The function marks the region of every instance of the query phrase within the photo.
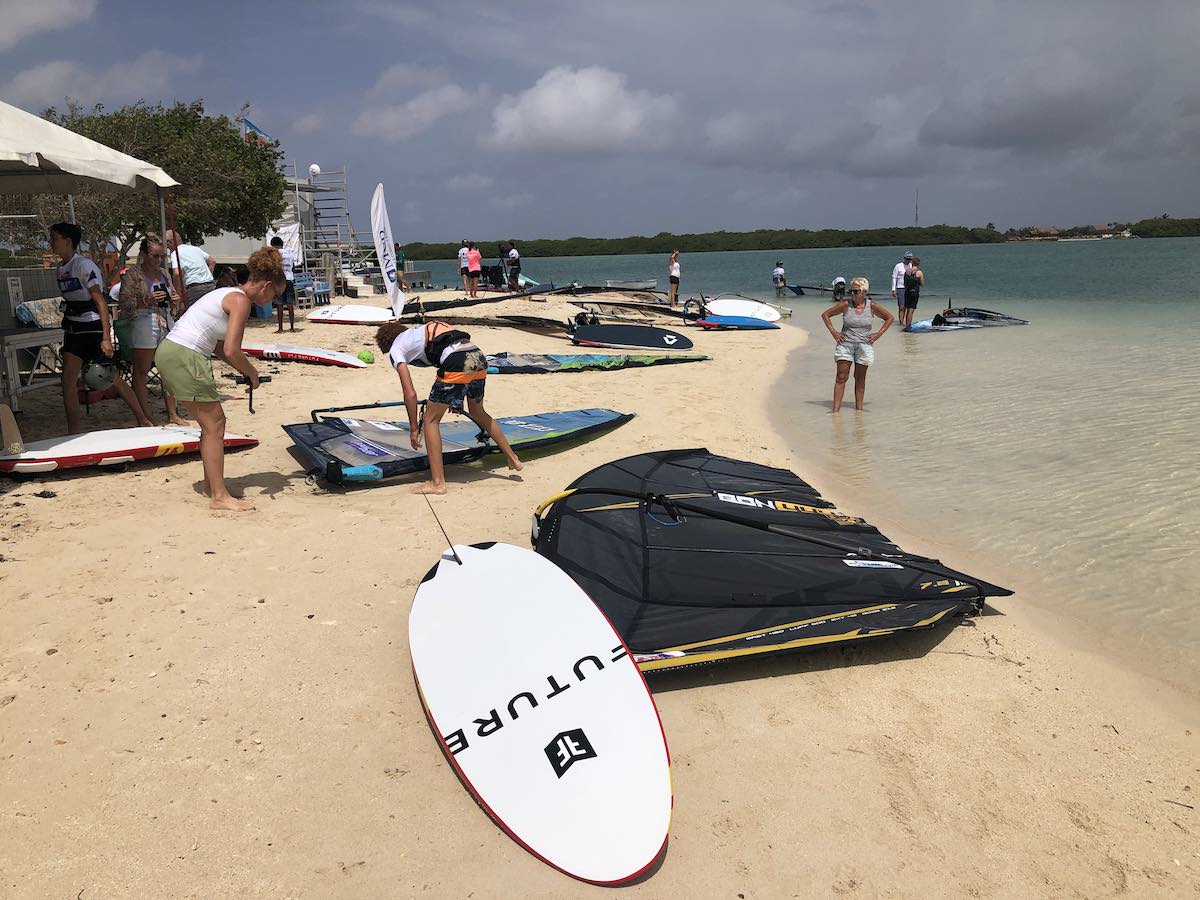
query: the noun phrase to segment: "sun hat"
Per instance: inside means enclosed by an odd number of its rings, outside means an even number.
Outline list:
[[[903,257],[905,259],[912,259],[914,254],[910,251],[906,251]]]
[[[837,276],[832,283],[835,286],[839,284],[846,284],[846,279],[841,276]]]

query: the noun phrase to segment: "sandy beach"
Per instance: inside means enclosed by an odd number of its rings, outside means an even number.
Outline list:
[[[344,492],[307,483],[280,425],[308,420],[311,408],[400,399],[398,379],[382,360],[364,371],[270,362],[251,417],[240,389],[227,379],[229,431],[257,436],[259,447],[227,456],[228,483],[258,505],[253,514],[213,514],[202,497],[199,457],[0,483],[0,897],[561,897],[604,894],[548,868],[498,830],[464,790],[440,753],[416,696],[405,627],[416,585],[445,545],[423,499],[407,492],[412,479]],[[795,437],[778,430],[780,368],[791,353],[829,353],[826,342],[791,324],[776,332],[689,334],[711,362],[614,372],[489,378],[486,405],[495,416],[597,406],[638,413],[632,422],[586,442],[531,455],[516,476],[497,458],[449,470],[450,493],[433,503],[456,543],[498,540],[528,547],[530,515],[537,503],[600,463],[647,450],[693,447],[794,469],[847,512],[870,520],[900,545],[1017,591],[959,627],[651,678],[672,755],[675,804],[669,848],[657,872],[621,892],[638,897],[1108,897],[1200,897],[1200,701],[1061,639],[1053,601],[1034,576],[1014,578],[999,560],[957,557],[951,537],[865,506],[854,490],[820,472]],[[568,341],[516,330],[472,325],[467,329],[486,352],[570,352]],[[372,347],[373,329],[302,322],[286,342],[356,352]],[[35,394],[21,422],[27,440],[54,435],[63,429],[59,394]],[[120,401],[109,401],[84,418],[90,428],[131,425]],[[274,320],[249,328],[251,340],[274,341]],[[832,385],[821,382],[810,395],[825,400]]]

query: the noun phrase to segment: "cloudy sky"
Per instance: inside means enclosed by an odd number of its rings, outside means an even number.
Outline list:
[[[621,0],[486,4],[464,0],[398,3],[381,0],[152,3],[119,0],[0,0],[0,98],[36,113],[67,98],[114,107],[137,100],[203,99],[211,112],[233,115],[248,100],[251,120],[282,142],[288,160],[349,170],[355,222],[365,227],[371,189],[384,181],[397,240],[642,234],[783,227],[871,227],[912,223],[915,190],[920,189],[921,224],[1070,225],[1159,215],[1200,216],[1200,2],[1067,0],[1055,2],[865,2]]]

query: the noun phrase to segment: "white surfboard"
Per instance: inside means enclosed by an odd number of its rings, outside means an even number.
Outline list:
[[[531,550],[495,543],[453,547],[461,563],[447,551],[419,585],[409,618],[409,642],[416,680],[431,726],[460,779],[501,828],[533,854],[567,874],[596,884],[620,884],[643,874],[665,848],[672,806],[668,751],[655,705],[626,647],[601,611],[561,569]]]
[[[14,455],[0,455],[0,473],[26,474],[51,472],[63,469],[98,466],[115,466],[134,461],[199,452],[200,428],[167,426],[103,430],[24,443],[24,452]],[[224,443],[227,449],[254,446],[259,442],[255,438],[226,433]]]
[[[727,297],[705,301],[705,307],[712,315],[727,316],[738,316],[756,318],[772,322],[778,321],[781,317],[780,311],[773,306],[755,301],[742,298]]]
[[[320,307],[311,311],[307,316],[307,321],[324,323],[337,324],[376,325],[392,321],[396,318],[390,309],[370,306],[345,304],[347,305],[329,305]]]
[[[242,343],[242,350],[248,355],[269,360],[307,362],[353,368],[365,368],[368,364],[349,353],[321,348],[279,344],[257,343]]]

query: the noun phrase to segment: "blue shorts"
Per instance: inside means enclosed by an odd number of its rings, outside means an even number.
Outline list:
[[[469,346],[449,354],[439,368],[428,398],[430,403],[442,404],[461,411],[465,400],[481,402],[484,398],[488,364],[486,357],[477,347]]]

